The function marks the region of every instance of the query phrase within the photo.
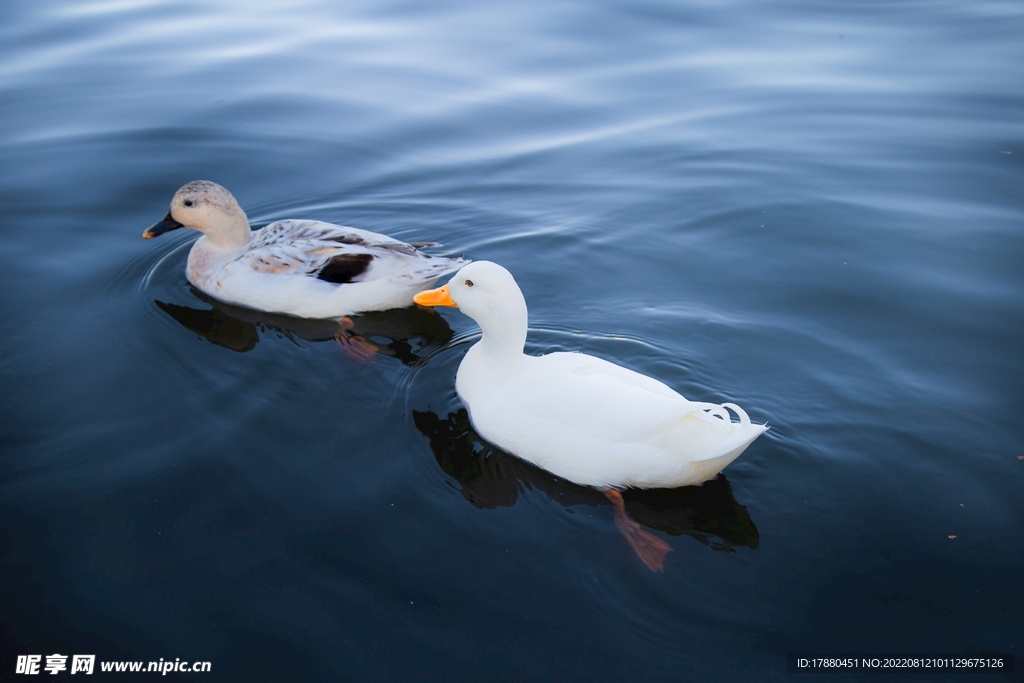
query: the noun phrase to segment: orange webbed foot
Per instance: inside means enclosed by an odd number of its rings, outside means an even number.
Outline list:
[[[618,490],[610,489],[604,492],[615,508],[615,524],[629,545],[644,564],[651,570],[657,572],[663,571],[665,557],[672,548],[667,542],[657,536],[642,529],[640,525],[627,516],[622,495]]]
[[[338,321],[340,329],[334,336],[344,354],[350,358],[361,363],[370,363],[379,349],[378,346],[358,335],[351,332],[354,326],[353,321],[347,315]]]

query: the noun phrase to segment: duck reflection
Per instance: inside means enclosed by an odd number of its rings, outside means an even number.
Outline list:
[[[425,347],[447,343],[454,334],[447,322],[433,310],[415,306],[350,316],[337,320],[317,320],[263,312],[227,304],[208,297],[197,290],[192,290],[193,295],[211,305],[207,310],[155,300],[156,305],[187,329],[203,337],[213,344],[239,352],[248,352],[258,344],[261,334],[274,333],[294,341],[300,339],[311,342],[335,340],[347,356],[366,363],[378,354],[396,358],[406,365],[419,365],[427,360],[419,351]]]
[[[594,507],[610,503],[604,492],[570,483],[488,444],[472,428],[465,408],[442,418],[432,412],[412,411],[416,428],[427,437],[435,457],[443,471],[458,481],[463,497],[475,507],[487,509],[514,505],[520,492],[536,488],[566,507],[584,505]],[[687,535],[717,551],[734,552],[739,546],[757,550],[759,542],[758,532],[745,507],[737,503],[725,474],[699,485],[673,489],[627,490],[625,501],[626,513],[639,525],[673,536]],[[655,568],[637,551],[649,568]]]

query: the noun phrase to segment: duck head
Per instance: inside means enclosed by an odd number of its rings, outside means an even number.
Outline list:
[[[503,267],[490,261],[476,261],[464,267],[443,287],[418,293],[413,299],[417,304],[429,306],[456,306],[480,325],[483,335],[481,343],[497,355],[522,354],[527,334],[528,314],[524,297],[513,276]]]
[[[162,220],[146,229],[143,234],[143,238],[150,239],[180,227],[186,227],[204,233],[211,247],[226,249],[238,247],[248,242],[251,236],[251,232],[246,215],[230,192],[212,181],[196,180],[188,183],[178,190],[172,199],[168,213]]]

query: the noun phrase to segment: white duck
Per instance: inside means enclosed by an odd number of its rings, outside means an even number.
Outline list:
[[[528,317],[525,299],[510,272],[493,262],[481,261],[463,267],[444,287],[419,293],[414,299],[420,305],[458,307],[480,325],[483,338],[467,352],[457,372],[456,389],[477,432],[491,443],[558,476],[578,484],[604,489],[616,507],[616,524],[649,568],[660,570],[668,544],[643,530],[625,515],[620,488],[668,488],[697,484],[716,476],[768,428],[751,422],[745,412],[736,405],[692,402],[655,379],[587,354],[558,352],[537,357],[524,354]],[[738,414],[739,422],[732,422],[728,409]]]
[[[214,182],[199,180],[184,185],[173,197],[167,217],[145,230],[143,237],[152,238],[179,227],[187,227],[203,233],[190,250],[185,274],[193,286],[216,299],[250,308],[308,318],[339,318],[363,311],[374,311],[411,305],[414,294],[432,285],[437,279],[469,262],[461,258],[433,257],[418,250],[424,246],[437,246],[429,243],[408,244],[374,232],[311,220],[280,220],[253,233],[243,210],[229,191]]]

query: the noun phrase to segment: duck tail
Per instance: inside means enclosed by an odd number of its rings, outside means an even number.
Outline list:
[[[732,403],[724,403],[720,405],[736,413],[740,420],[740,424],[744,426],[749,426],[751,423],[748,414],[741,408],[737,405]],[[731,416],[729,420],[731,423]]]
[[[721,424],[722,423],[733,424],[732,416],[729,411],[734,412],[739,419],[739,425],[748,426],[751,424],[748,414],[736,404],[730,403],[714,404],[701,402],[692,404],[692,414],[710,422]]]

